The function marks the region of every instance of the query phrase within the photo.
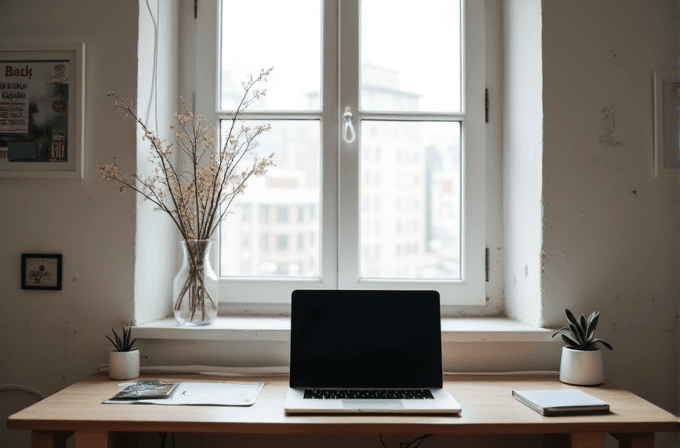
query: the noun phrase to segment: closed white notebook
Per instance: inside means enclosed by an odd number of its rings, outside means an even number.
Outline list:
[[[537,390],[515,391],[512,392],[513,397],[527,406],[544,415],[576,415],[601,414],[609,412],[609,404],[591,395],[576,389],[554,389],[552,390]]]

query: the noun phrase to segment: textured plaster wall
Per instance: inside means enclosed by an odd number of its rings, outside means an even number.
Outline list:
[[[0,179],[0,382],[21,382],[48,393],[65,386],[91,372],[94,365],[105,361],[108,341],[103,337],[106,328],[132,319],[135,199],[117,194],[114,186],[103,181],[98,167],[111,162],[115,152],[121,165],[135,167],[135,129],[123,126],[124,116],[115,112],[111,102],[102,91],[113,90],[135,95],[137,63],[136,55],[138,6],[136,2],[120,2],[72,0],[57,3],[45,2],[4,1],[0,5],[0,41],[4,45],[15,43],[86,42],[85,180],[44,179]],[[63,289],[59,291],[25,291],[20,289],[20,255],[32,252],[63,253]]]
[[[503,2],[504,68],[503,139],[503,197],[505,264],[505,307],[507,315],[528,324],[539,325],[542,305],[540,291],[541,273],[540,264],[542,209],[541,197],[542,191],[543,110],[542,39],[542,4],[540,0],[507,0]]]
[[[140,1],[138,58],[138,113],[148,127],[163,140],[174,142],[175,133],[170,127],[174,122],[173,112],[178,111],[179,96],[178,89],[179,41],[178,37],[179,21],[179,8],[177,0]],[[156,205],[148,200],[142,200],[137,196],[136,246],[134,295],[135,299],[134,315],[136,324],[149,322],[172,315],[172,280],[179,269],[180,235],[171,219],[163,211],[155,211]],[[144,138],[141,128],[137,125],[137,164],[139,172],[148,175],[156,165],[149,162],[151,153],[149,140]],[[125,130],[135,130],[135,123],[128,119]],[[173,154],[176,163],[178,151]]]
[[[109,343],[104,337],[105,330],[132,320],[135,246],[135,198],[117,194],[114,186],[103,181],[98,167],[111,162],[114,152],[120,164],[135,169],[135,130],[124,126],[125,118],[116,112],[103,91],[117,91],[133,98],[136,94],[138,15],[137,1],[66,0],[55,2],[5,0],[0,3],[0,44],[78,42],[86,42],[85,180],[49,179],[0,179],[0,383],[22,383],[46,394],[50,394],[92,373],[98,365],[106,362]],[[50,252],[63,254],[63,289],[59,291],[25,291],[20,289],[20,259],[21,253]],[[4,415],[15,401],[5,400],[11,394],[1,394],[0,407]]]
[[[655,179],[653,172],[653,71],[678,68],[680,25],[677,2],[664,0],[628,1],[544,0],[543,44],[544,122],[543,162],[543,200],[544,210],[542,280],[543,309],[541,319],[546,326],[559,326],[564,320],[564,308],[586,315],[598,309],[601,313],[598,336],[614,345],[614,351],[605,353],[607,378],[672,412],[678,412],[678,368],[677,243],[679,184],[676,178]]]

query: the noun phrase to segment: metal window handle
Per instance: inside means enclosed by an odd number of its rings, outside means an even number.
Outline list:
[[[348,143],[352,143],[355,139],[355,132],[352,123],[352,117],[351,108],[347,107],[343,116],[345,121],[344,126],[343,136],[344,140]]]

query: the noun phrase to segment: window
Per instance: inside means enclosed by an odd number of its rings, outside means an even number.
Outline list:
[[[250,205],[246,204],[244,204],[240,206],[240,212],[241,222],[244,223],[250,223],[251,221],[251,209]]]
[[[269,213],[268,206],[264,205],[260,205],[259,209],[260,223],[261,224],[265,225],[268,223],[269,219]]]
[[[279,206],[277,209],[277,222],[280,223],[287,223],[288,221],[288,207],[284,206]]]
[[[279,234],[276,239],[277,249],[277,251],[282,252],[286,252],[288,249],[288,235],[283,234]]]
[[[242,93],[240,81],[274,65],[265,95],[242,115],[251,122],[267,121],[272,129],[259,139],[258,154],[275,153],[275,164],[265,177],[251,181],[220,229],[218,247],[237,234],[236,223],[252,223],[251,237],[260,236],[260,245],[250,244],[252,264],[247,272],[232,264],[219,266],[222,287],[231,301],[274,303],[287,303],[292,289],[307,288],[437,289],[447,305],[481,305],[485,304],[484,255],[485,178],[484,115],[484,2],[473,0],[425,0],[412,4],[381,0],[211,0],[214,13],[199,13],[196,66],[217,68],[197,70],[196,112],[225,124]],[[291,250],[287,234],[298,235],[297,250]],[[276,250],[268,245],[270,234],[276,241]],[[238,217],[244,210],[259,216]],[[254,20],[235,20],[231,18],[254,16]]]

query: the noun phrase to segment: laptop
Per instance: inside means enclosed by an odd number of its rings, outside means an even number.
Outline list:
[[[417,413],[457,414],[461,412],[460,404],[443,388],[442,350],[439,294],[435,291],[316,290],[297,290],[292,293],[291,316],[290,383],[284,406],[287,413]]]

